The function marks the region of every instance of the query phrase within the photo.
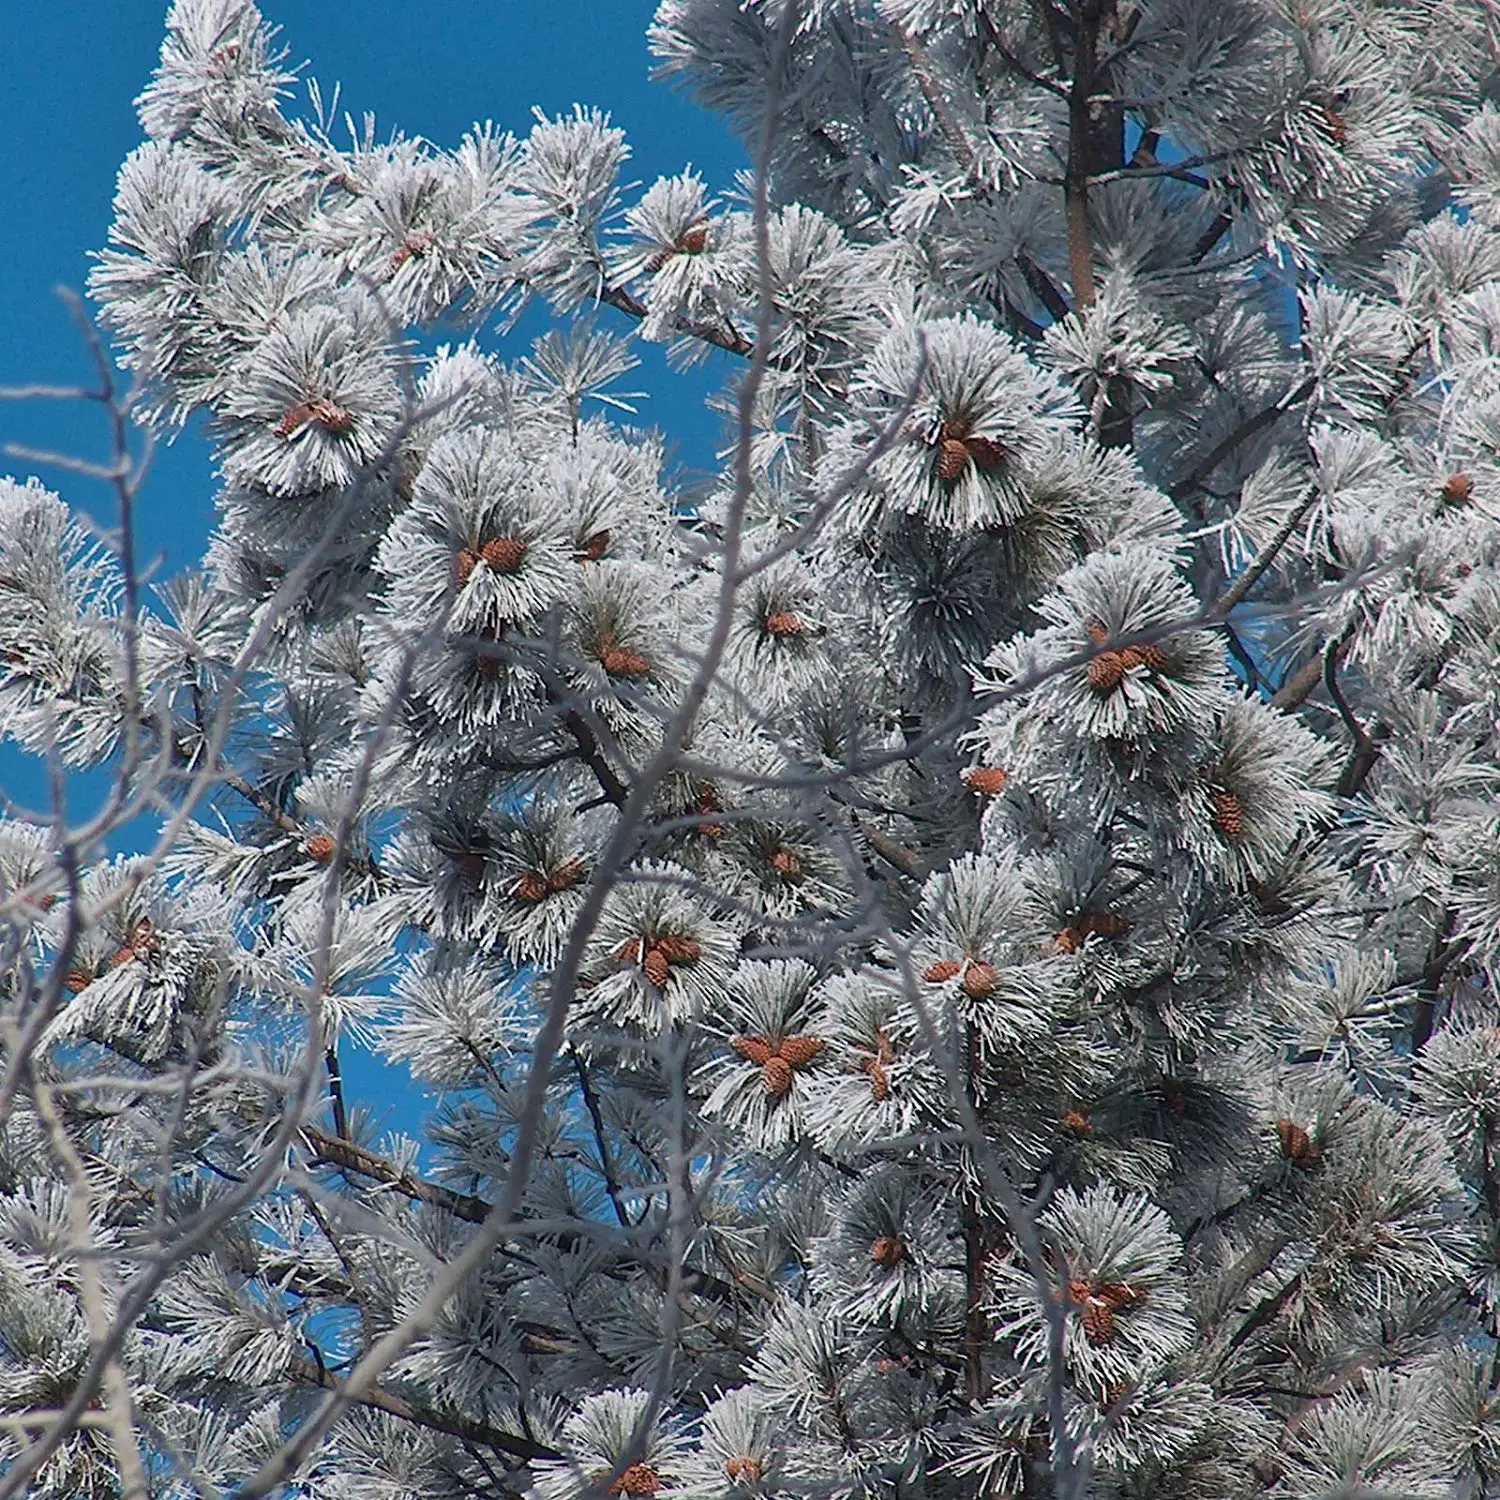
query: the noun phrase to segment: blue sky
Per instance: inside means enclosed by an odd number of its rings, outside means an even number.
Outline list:
[[[633,146],[625,180],[646,183],[692,164],[716,192],[729,188],[745,156],[721,122],[648,76],[652,62],[644,38],[655,0],[362,0],[358,6],[298,0],[263,0],[263,13],[281,29],[280,41],[325,87],[341,84],[341,106],[357,118],[373,110],[381,135],[396,128],[450,147],[474,121],[489,119],[519,135],[530,127],[532,106],[557,114],[578,103],[607,109]],[[13,6],[5,18],[10,65],[0,99],[0,207],[5,229],[0,285],[0,384],[92,382],[86,347],[53,287],[83,289],[91,251],[104,245],[117,166],[142,137],[131,103],[150,77],[162,36],[166,0],[67,0],[64,4]],[[164,578],[199,559],[214,520],[214,482],[209,447],[192,430],[158,450],[140,502],[138,555]],[[638,404],[638,420],[664,429],[681,464],[698,471],[711,466],[718,426],[702,401],[726,373],[716,364],[684,375],[668,371],[659,349],[637,346],[644,363],[627,384],[652,395]],[[0,441],[99,459],[106,457],[106,422],[96,407],[0,402]],[[0,456],[0,473],[37,476],[105,527],[113,522],[113,495],[98,483],[21,459]],[[11,747],[0,744],[0,790],[24,804],[37,805],[45,782]],[[348,1059],[351,1100],[369,1100],[379,1082],[371,1059]],[[77,783],[75,807],[86,807],[102,783],[89,777]],[[487,331],[483,341],[511,358],[525,350]],[[606,309],[603,321],[624,331],[628,321]]]

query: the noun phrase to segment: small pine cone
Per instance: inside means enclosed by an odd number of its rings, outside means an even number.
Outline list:
[[[658,947],[651,947],[645,954],[642,965],[646,977],[651,984],[658,988],[664,988],[670,976],[670,963],[665,953]]]
[[[1096,618],[1092,618],[1085,623],[1084,627],[1085,633],[1091,642],[1097,645],[1102,644],[1109,638],[1109,631],[1104,622]]]
[[[702,944],[694,938],[682,936],[663,936],[657,940],[655,947],[673,966],[687,966],[695,963],[701,958]]]
[[[409,260],[421,257],[434,247],[436,240],[434,233],[428,229],[411,231],[393,256],[391,271],[393,275]]]
[[[965,439],[965,446],[969,456],[980,470],[988,472],[1003,468],[1010,462],[1012,455],[1008,447],[997,440],[978,436]]]
[[[934,963],[922,972],[922,977],[925,982],[932,983],[944,983],[958,975],[963,967],[961,962],[953,960],[943,960]]]
[[[864,1069],[871,1081],[871,1095],[875,1102],[880,1103],[885,1102],[890,1096],[889,1071],[883,1058],[876,1057],[870,1059],[865,1065]]]
[[[546,876],[537,871],[526,871],[516,879],[511,888],[511,894],[515,899],[528,904],[537,904],[544,900],[548,893],[548,881]]]
[[[1116,1333],[1116,1321],[1113,1309],[1101,1301],[1090,1299],[1084,1303],[1081,1313],[1082,1324],[1088,1341],[1096,1346],[1112,1343]]]
[[[708,232],[707,222],[699,222],[689,227],[677,240],[675,248],[679,253],[694,255],[701,254],[706,247]]]
[[[481,557],[488,567],[496,572],[507,574],[512,573],[518,569],[529,551],[528,543],[517,537],[503,537],[487,541],[481,550]]]
[[[1086,670],[1088,683],[1091,689],[1101,696],[1114,691],[1124,678],[1127,665],[1121,652],[1105,651],[1090,659]]]
[[[1102,1300],[1114,1311],[1126,1310],[1142,1303],[1147,1299],[1145,1293],[1124,1283],[1101,1283],[1095,1289],[1095,1295]]]
[[[784,1057],[777,1055],[771,1055],[762,1066],[763,1085],[767,1095],[774,1098],[784,1096],[791,1088],[794,1070]]]
[[[940,478],[948,482],[956,481],[963,473],[970,463],[970,449],[961,438],[945,437],[939,443],[937,467]]]
[[[891,1270],[905,1258],[905,1248],[901,1240],[893,1235],[882,1235],[872,1243],[870,1253],[871,1259],[884,1270]]]
[[[1093,1135],[1093,1127],[1086,1113],[1075,1109],[1066,1112],[1062,1117],[1061,1126],[1068,1135],[1081,1139]]]
[[[981,1000],[989,997],[997,987],[999,975],[995,966],[986,962],[977,962],[969,965],[965,970],[961,984],[966,995],[972,999]]]
[[[75,968],[68,971],[64,979],[65,988],[72,992],[76,993],[84,989],[91,983],[94,976],[80,968]]]
[[[588,536],[576,547],[574,556],[576,561],[599,561],[606,555],[611,541],[611,534],[609,530],[603,529]]]
[[[756,1035],[735,1035],[730,1038],[730,1046],[741,1057],[758,1067],[762,1067],[773,1055],[773,1049],[766,1038]]]
[[[317,863],[325,863],[332,858],[336,848],[335,840],[325,832],[316,832],[307,837],[302,846],[305,854]]]
[[[766,633],[776,638],[793,638],[803,636],[805,627],[799,615],[788,610],[770,612],[765,618],[763,624]]]
[[[1077,930],[1084,937],[1095,934],[1106,937],[1122,936],[1130,930],[1129,919],[1120,914],[1111,912],[1085,913],[1077,920]]]
[[[1283,1116],[1276,1121],[1276,1127],[1285,1158],[1305,1169],[1310,1169],[1317,1164],[1321,1153],[1313,1143],[1307,1130],[1290,1119]]]
[[[1163,673],[1169,665],[1169,659],[1164,651],[1153,642],[1124,648],[1120,653],[1121,665],[1128,670],[1140,666],[1144,666],[1153,673]]]
[[[454,581],[457,588],[463,588],[468,582],[481,559],[480,554],[469,547],[463,547],[456,555],[454,563]]]
[[[648,659],[640,653],[616,646],[606,640],[599,648],[598,658],[607,674],[613,677],[636,679],[644,677],[650,673],[651,665]]]
[[[772,870],[783,883],[793,885],[800,883],[804,877],[804,869],[800,858],[793,850],[783,847],[775,850],[768,859]]]
[[[1210,793],[1213,810],[1213,821],[1219,832],[1228,840],[1239,840],[1244,834],[1243,809],[1239,798],[1231,791],[1224,789],[1213,789]]]
[[[1052,942],[1055,949],[1063,954],[1075,954],[1083,945],[1085,935],[1078,925],[1069,924],[1057,931],[1053,936]]]
[[[615,951],[615,958],[622,965],[633,965],[639,961],[641,953],[641,943],[639,939],[629,939],[618,947]]]
[[[661,1482],[657,1471],[643,1462],[637,1462],[628,1467],[624,1472],[609,1488],[609,1495],[620,1496],[649,1497],[657,1495]]]
[[[800,1069],[805,1067],[825,1049],[826,1044],[823,1039],[805,1034],[794,1034],[783,1038],[777,1050],[778,1054],[792,1069]]]
[[[1472,499],[1474,484],[1471,476],[1464,472],[1455,472],[1446,477],[1442,486],[1442,499],[1445,504],[1452,506],[1464,506]]]
[[[1000,795],[1008,781],[1008,772],[998,767],[973,766],[963,771],[960,778],[966,787],[980,796],[993,797]]]
[[[275,430],[276,436],[288,439],[308,423],[316,423],[335,435],[344,435],[353,429],[354,421],[352,414],[340,404],[327,397],[313,397],[287,411]]]
[[[748,1484],[758,1484],[764,1477],[764,1468],[760,1461],[748,1455],[741,1455],[729,1459],[724,1466],[726,1476],[733,1482]]]
[[[586,869],[579,859],[569,859],[548,874],[546,883],[548,892],[553,895],[572,888],[582,882],[586,877]]]
[[[1344,117],[1330,105],[1325,104],[1317,106],[1330,137],[1335,144],[1340,145],[1347,143],[1348,131]]]
[[[693,812],[706,820],[698,823],[697,831],[707,838],[717,840],[723,836],[725,829],[722,823],[713,820],[708,816],[723,811],[716,789],[710,784],[705,784],[700,788],[693,807]]]

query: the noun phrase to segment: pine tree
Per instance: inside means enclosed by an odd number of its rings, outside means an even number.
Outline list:
[[[96,818],[0,820],[0,1496],[777,1497],[1083,1500],[1486,1496],[1500,1493],[1500,343],[1500,97],[1488,0],[663,0],[650,35],[663,72],[740,130],[755,169],[736,184],[683,175],[627,189],[625,136],[593,109],[538,121],[523,140],[479,124],[455,148],[369,129],[338,145],[318,91],[302,115],[273,29],[249,0],[176,0],[90,289],[131,389],[103,393],[122,420],[113,471],[128,520],[130,433],[206,418],[218,464],[217,526],[200,568],[155,587],[37,480],[0,482],[0,730],[59,769],[106,768],[116,791]],[[723,374],[721,476],[687,488],[620,399],[636,337]],[[379,1134],[341,1067],[365,1046],[431,1090],[426,1140]],[[110,831],[144,814],[160,824],[148,854],[108,857]],[[504,330],[531,303],[553,324],[525,350]]]

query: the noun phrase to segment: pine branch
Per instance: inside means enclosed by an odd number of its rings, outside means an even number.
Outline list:
[[[560,1461],[564,1456],[560,1451],[531,1439],[504,1432],[473,1420],[418,1405],[378,1385],[371,1385],[353,1400],[357,1403],[399,1419],[518,1459],[525,1463],[537,1461]],[[334,1373],[309,1360],[292,1359],[285,1374],[297,1384],[335,1390],[340,1386]]]

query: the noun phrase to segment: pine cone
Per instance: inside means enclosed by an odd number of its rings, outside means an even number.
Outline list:
[[[694,964],[701,958],[702,950],[701,942],[693,938],[682,936],[663,936],[658,938],[655,947],[671,965],[682,966]]]
[[[430,229],[413,230],[405,239],[393,256],[391,271],[392,276],[410,259],[419,258],[432,249],[436,242],[436,237]]]
[[[485,543],[480,554],[487,566],[496,572],[508,574],[519,568],[529,551],[529,544],[520,538],[502,537]]]
[[[1125,647],[1119,654],[1122,666],[1128,670],[1143,665],[1153,673],[1163,673],[1169,665],[1169,659],[1164,651],[1153,642]]]
[[[905,1247],[898,1237],[891,1235],[882,1235],[872,1243],[870,1253],[872,1260],[884,1270],[891,1270],[905,1258]]]
[[[803,865],[798,855],[792,850],[782,847],[775,850],[768,859],[772,870],[783,883],[795,885],[801,882],[804,877]]]
[[[85,970],[80,968],[69,969],[65,976],[64,983],[65,988],[72,992],[76,993],[84,989],[91,983],[94,976]]]
[[[1085,623],[1084,627],[1085,633],[1091,642],[1097,645],[1102,644],[1109,638],[1109,632],[1105,623],[1097,618],[1092,618]]]
[[[548,893],[548,881],[546,876],[537,871],[526,871],[516,879],[511,888],[511,895],[516,899],[528,904],[537,904],[544,900]]]
[[[302,846],[305,854],[317,863],[325,863],[331,859],[336,849],[335,840],[325,832],[315,832],[307,837]]]
[[[466,546],[460,549],[454,559],[454,577],[455,587],[462,589],[467,583],[481,559],[479,553]]]
[[[760,1461],[751,1456],[741,1455],[729,1459],[724,1466],[726,1476],[732,1481],[747,1484],[757,1484],[764,1478],[764,1469]]]
[[[876,1052],[861,1064],[861,1070],[867,1074],[871,1081],[871,1095],[877,1103],[886,1101],[890,1095],[888,1064],[893,1060],[894,1054],[884,1030],[878,1030],[876,1037]]]
[[[1342,115],[1330,105],[1325,103],[1316,106],[1331,140],[1337,145],[1347,144],[1348,136],[1347,125]]]
[[[1075,1109],[1066,1112],[1062,1117],[1061,1126],[1066,1133],[1076,1138],[1085,1138],[1093,1134],[1093,1127],[1086,1113]]]
[[[1053,934],[1053,945],[1057,951],[1066,954],[1074,954],[1082,947],[1085,936],[1076,925],[1068,924]]]
[[[735,1035],[730,1038],[730,1046],[741,1057],[758,1067],[762,1067],[774,1054],[771,1046],[767,1039],[761,1036]]]
[[[792,1069],[800,1069],[805,1067],[825,1049],[826,1044],[823,1039],[806,1034],[794,1034],[783,1038],[777,1050],[778,1054]]]
[[[353,429],[354,419],[350,411],[329,397],[313,397],[293,407],[285,413],[275,430],[275,436],[288,439],[308,423],[316,423],[335,435],[344,435]]]
[[[622,965],[633,965],[639,961],[641,952],[641,943],[639,939],[632,938],[621,944],[615,951],[615,958]]]
[[[963,473],[970,463],[970,450],[963,440],[951,437],[944,437],[939,444],[937,467],[940,478],[948,482],[956,481]]]
[[[1101,696],[1114,691],[1123,679],[1127,666],[1122,653],[1114,651],[1104,651],[1089,660],[1086,671],[1088,684],[1092,690]]]
[[[143,918],[132,927],[123,947],[117,953],[114,960],[115,965],[137,959],[144,962],[159,951],[160,942],[150,918]]]
[[[664,988],[670,976],[670,963],[665,953],[658,947],[651,947],[645,954],[642,965],[646,977],[651,984],[658,988]]]
[[[770,613],[764,619],[764,629],[767,634],[779,638],[793,638],[803,636],[805,627],[799,615],[792,611],[783,610]]]
[[[708,232],[708,223],[699,222],[686,229],[676,242],[676,250],[680,253],[692,255],[701,254],[706,247]]]
[[[961,962],[953,960],[944,960],[936,962],[924,970],[921,977],[926,983],[944,983],[958,975],[963,966]]]
[[[969,965],[965,970],[961,984],[966,995],[971,999],[980,1000],[987,998],[994,992],[998,983],[998,971],[995,966],[986,962],[977,962]]]
[[[793,1070],[788,1062],[779,1055],[771,1055],[762,1066],[763,1085],[767,1095],[774,1098],[782,1097],[790,1090],[793,1077]]]
[[[604,529],[591,534],[580,543],[575,550],[575,561],[599,561],[606,555],[611,541],[610,530]]]
[[[1094,934],[1106,937],[1122,936],[1129,931],[1131,925],[1128,919],[1122,915],[1108,911],[1100,913],[1086,913],[1079,917],[1077,923],[1077,930],[1083,938]]]
[[[1464,472],[1456,472],[1447,476],[1442,485],[1442,499],[1445,504],[1452,506],[1462,506],[1468,504],[1472,497],[1474,488],[1472,477]]]
[[[609,676],[633,679],[639,679],[649,674],[651,667],[649,660],[640,653],[614,645],[607,637],[599,646],[598,659]]]
[[[661,1483],[657,1470],[642,1462],[638,1462],[629,1466],[619,1478],[609,1487],[608,1494],[615,1496],[656,1496]]]
[[[1244,830],[1243,808],[1236,794],[1226,789],[1211,789],[1210,796],[1213,808],[1213,821],[1220,833],[1228,840],[1238,840],[1243,836]]]
[[[960,779],[967,788],[980,796],[993,797],[1000,795],[1008,781],[1008,772],[998,767],[973,766],[961,772]]]
[[[990,472],[1004,467],[1011,461],[1012,455],[1008,447],[999,441],[985,437],[975,436],[964,440],[968,454],[978,468],[982,471]]]
[[[717,791],[711,784],[706,783],[700,786],[692,811],[702,817],[723,811]],[[698,823],[698,832],[710,839],[719,839],[725,831],[722,823],[709,819]]]
[[[569,859],[548,874],[546,883],[548,892],[552,894],[560,893],[576,886],[586,878],[585,866],[579,859]]]
[[[1306,1171],[1318,1164],[1321,1152],[1313,1143],[1307,1130],[1290,1119],[1283,1116],[1276,1121],[1276,1128],[1285,1157]]]

